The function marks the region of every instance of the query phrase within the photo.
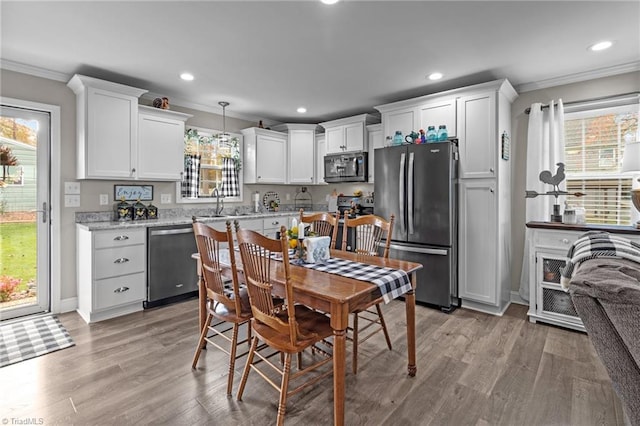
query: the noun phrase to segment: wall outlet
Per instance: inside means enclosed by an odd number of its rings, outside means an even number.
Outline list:
[[[80,182],[65,182],[64,185],[64,193],[67,194],[78,195],[81,193]]]
[[[64,197],[65,203],[65,207],[80,207],[80,195],[65,195]]]
[[[161,198],[160,203],[162,204],[166,204],[171,203],[171,194],[161,194]]]
[[[109,201],[108,198],[108,194],[100,194],[100,199],[99,197],[100,203],[100,205],[108,205]]]

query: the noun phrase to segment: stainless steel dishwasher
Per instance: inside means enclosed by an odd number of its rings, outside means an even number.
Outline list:
[[[191,224],[154,227],[148,228],[147,278],[147,299],[143,304],[144,308],[149,308],[196,296],[198,292],[198,281],[196,261],[190,256],[197,251],[193,229]]]

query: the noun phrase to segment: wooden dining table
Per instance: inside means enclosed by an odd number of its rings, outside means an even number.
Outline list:
[[[346,333],[349,321],[349,314],[364,307],[370,302],[380,297],[380,291],[376,285],[369,282],[299,266],[292,263],[290,269],[295,301],[309,307],[329,314],[334,339],[333,344],[334,420],[335,425],[344,425],[345,407]],[[411,290],[404,294],[406,310],[408,375],[412,377],[416,375],[415,297],[416,279],[417,271],[422,268],[421,264],[397,259],[367,256],[340,250],[331,250],[331,256],[368,264],[405,271],[409,275],[411,282]],[[285,296],[285,274],[282,262],[276,260],[271,271],[274,296]],[[206,315],[206,289],[201,274],[201,266],[198,253],[191,256],[197,260],[199,283],[199,317],[201,330],[205,325]],[[238,273],[242,276],[242,265],[239,253],[235,256]],[[221,255],[221,265],[225,261]]]

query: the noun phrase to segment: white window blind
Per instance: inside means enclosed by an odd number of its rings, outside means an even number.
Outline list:
[[[582,197],[567,196],[568,204],[585,207],[587,223],[598,224],[628,225],[631,221],[632,204],[630,198],[633,175],[620,173],[625,142],[637,141],[638,135],[638,104],[601,108],[565,114],[565,170],[568,193],[581,192],[587,194]]]

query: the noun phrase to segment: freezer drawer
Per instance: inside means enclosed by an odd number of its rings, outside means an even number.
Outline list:
[[[436,247],[408,244],[401,244],[393,242],[390,247],[390,257],[420,263],[424,266],[417,274],[416,301],[423,303],[439,306],[446,309],[450,308],[457,297],[457,273],[456,257],[450,247]]]

